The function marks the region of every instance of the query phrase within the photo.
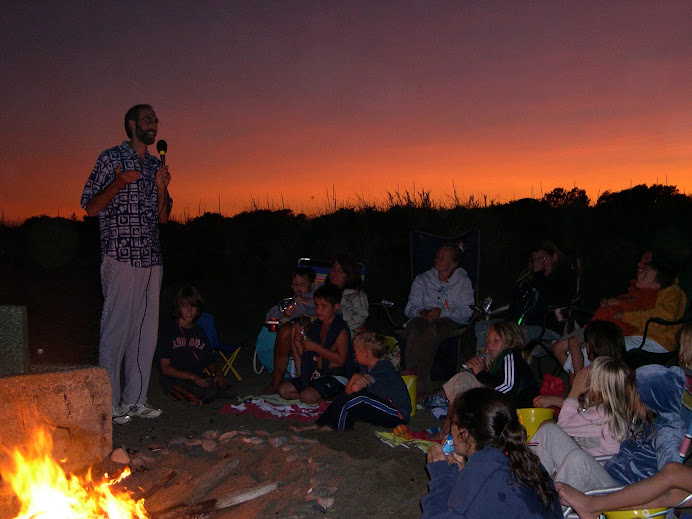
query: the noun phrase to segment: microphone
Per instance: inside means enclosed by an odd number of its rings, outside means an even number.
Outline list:
[[[160,156],[160,158],[161,164],[165,166],[165,155],[167,151],[167,142],[164,140],[159,140],[156,145],[156,148]]]

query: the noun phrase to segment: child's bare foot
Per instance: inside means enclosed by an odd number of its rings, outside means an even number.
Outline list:
[[[580,519],[597,519],[600,515],[600,511],[591,509],[591,497],[584,494],[566,483],[556,482],[555,485],[562,503],[571,506],[578,515]]]
[[[289,426],[289,429],[294,432],[298,433],[316,430],[320,429],[320,428],[317,424],[313,423],[313,424],[302,426],[297,426],[293,425]]]
[[[278,387],[275,387],[271,385],[269,385],[261,391],[260,395],[266,395],[277,394],[278,392]]]

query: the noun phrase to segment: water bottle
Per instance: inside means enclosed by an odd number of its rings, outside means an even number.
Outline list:
[[[442,449],[446,456],[454,452],[454,446],[452,434],[448,434],[442,446]]]

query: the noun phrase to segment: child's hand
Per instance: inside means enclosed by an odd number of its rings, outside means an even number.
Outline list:
[[[294,304],[290,304],[283,312],[283,316],[287,318],[291,317],[295,314],[296,310],[296,305]]]
[[[533,406],[540,408],[557,407],[561,408],[563,403],[563,399],[558,396],[552,396],[538,395],[533,400]]]
[[[352,394],[362,390],[368,385],[368,380],[361,374],[357,373],[352,375],[347,384],[345,390],[346,394]]]
[[[475,356],[468,360],[466,363],[473,372],[475,376],[482,371],[486,370],[486,365],[484,359],[478,356]]]
[[[310,339],[306,338],[302,339],[303,348],[305,351],[309,351],[318,352],[321,347],[321,345],[314,341]]]
[[[577,398],[581,395],[585,393],[589,390],[590,380],[590,375],[591,367],[585,367],[577,373],[572,384],[570,391],[568,396],[572,398]]]
[[[434,444],[429,448],[427,455],[427,463],[432,463],[438,461],[446,461],[447,457],[444,453],[440,444]]]
[[[370,381],[365,375],[357,373],[352,376],[354,392],[362,390],[366,388],[370,385]]]
[[[465,468],[466,460],[465,456],[460,455],[455,452],[453,452],[448,455],[447,456],[447,461],[451,464],[455,464],[457,465],[459,469],[461,469]]]
[[[197,375],[193,375],[194,378],[191,379],[196,385],[200,387],[205,388],[209,387],[209,383],[208,380]]]
[[[219,371],[220,372],[217,372],[213,379],[214,385],[217,387],[221,388],[225,388],[229,387],[230,383],[228,379]]]

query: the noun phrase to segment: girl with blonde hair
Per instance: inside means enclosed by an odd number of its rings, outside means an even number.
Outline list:
[[[610,455],[617,453],[621,442],[626,438],[633,416],[633,410],[630,404],[628,381],[629,370],[624,361],[607,357],[598,357],[590,367],[585,368],[577,374],[568,396],[563,405],[558,418],[557,426],[575,441],[580,447],[593,456]],[[551,459],[555,445],[544,445],[543,442],[553,442],[546,436],[556,433],[545,428],[532,438],[532,443],[545,466],[555,466]]]

